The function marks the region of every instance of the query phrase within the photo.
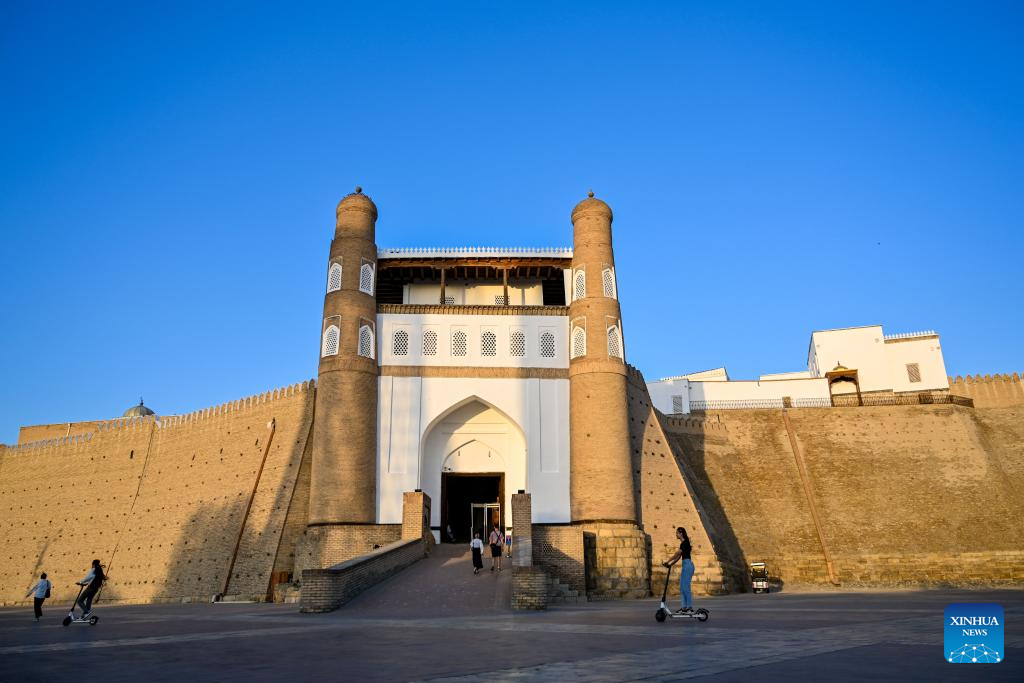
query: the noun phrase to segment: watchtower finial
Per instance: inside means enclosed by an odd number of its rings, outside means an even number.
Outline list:
[[[355,192],[356,194],[360,194],[362,193],[362,189],[361,186],[356,186],[355,188]]]
[[[588,198],[592,198],[594,197],[594,193],[592,189],[591,188],[588,192]]]

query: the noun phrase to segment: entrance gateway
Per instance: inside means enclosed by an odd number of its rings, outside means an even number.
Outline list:
[[[497,522],[503,529],[507,518],[504,509],[504,474],[499,472],[485,473],[452,473],[446,472],[442,474],[441,499],[441,516],[442,542],[450,541],[446,531],[449,527],[456,543],[468,543],[473,537],[473,533],[478,533],[485,544],[491,528]]]

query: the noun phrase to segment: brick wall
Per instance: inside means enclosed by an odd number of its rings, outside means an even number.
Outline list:
[[[365,590],[382,581],[422,558],[424,554],[424,543],[422,539],[401,539],[362,556],[328,569],[306,569],[301,573],[302,588],[300,604],[300,611],[309,613],[328,612],[337,609]]]
[[[90,421],[24,426],[20,427],[19,431],[18,444],[24,444],[53,439],[94,433],[110,421],[105,420],[101,421]]]
[[[839,578],[844,586],[1008,585],[1020,581],[1024,547],[1024,531],[1018,521],[1024,514],[1024,408],[974,409],[955,406],[899,406],[846,409],[801,409],[788,412],[803,457],[826,541],[832,553]],[[735,410],[664,421],[684,467],[693,474],[694,487],[715,527],[734,539],[732,559],[739,562],[768,561],[772,574],[788,584],[827,583],[827,572],[780,410]]]
[[[308,528],[297,544],[296,554],[295,575],[300,576],[306,570],[328,568],[396,542],[402,538],[402,524],[367,524],[365,525],[327,525]]]
[[[83,576],[92,558],[99,558],[108,566],[109,580],[101,599],[112,602],[152,602],[191,598],[206,599],[222,591],[235,545],[242,534],[229,593],[258,597],[266,594],[312,419],[313,385],[305,383],[182,416],[113,421],[100,426],[95,433],[38,446],[28,445],[4,449],[0,457],[0,544],[5,550],[0,567],[0,602],[21,601],[35,574],[46,570],[55,584],[54,598],[66,601],[75,595],[73,583]],[[242,519],[251,495],[253,503],[246,518]]]
[[[1002,408],[1024,405],[1024,383],[1018,373],[1010,374],[982,375],[949,377],[950,388],[949,393],[956,395],[965,396],[973,399],[975,408]]]
[[[582,595],[586,589],[584,562],[583,531],[579,525],[553,525],[533,524],[532,529],[533,546],[532,553],[534,564]]]
[[[529,567],[517,566],[513,568],[511,605],[513,609],[524,610],[541,610],[547,607],[547,576],[543,569],[536,567]]]
[[[325,612],[335,610],[368,588],[382,581],[425,556],[433,545],[433,536],[429,527],[431,500],[426,494],[416,491],[403,494],[403,524],[396,529],[402,538],[328,568],[304,569],[301,574],[302,591],[300,600],[302,612]],[[359,529],[369,532],[380,529],[382,525],[312,527],[311,531],[324,530],[331,532],[342,530],[342,534],[330,534],[335,537],[350,535],[343,532]]]
[[[676,538],[676,527],[684,526],[691,540],[695,570],[692,586],[696,594],[712,594],[723,592],[723,566],[733,566],[724,550],[729,545],[704,510],[701,499],[695,494],[693,478],[677,455],[656,411],[652,405],[642,375],[631,367],[628,398],[633,468],[639,510],[638,516],[647,539],[647,557],[649,564],[651,591],[658,592],[663,585],[666,572],[661,563],[678,549],[680,543]],[[734,576],[743,570],[732,570]],[[678,592],[678,587],[669,589]]]

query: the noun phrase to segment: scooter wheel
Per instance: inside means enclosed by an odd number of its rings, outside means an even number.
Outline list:
[[[707,621],[709,617],[709,612],[705,609],[697,609],[697,619],[702,622]]]
[[[656,612],[655,617],[657,622],[661,623],[665,621],[667,617],[667,611],[659,608]]]
[[[89,619],[89,623],[91,626],[95,626],[100,618],[98,616],[94,616]]]
[[[70,616],[66,616],[62,621],[62,625],[65,627],[69,626],[72,620]]]

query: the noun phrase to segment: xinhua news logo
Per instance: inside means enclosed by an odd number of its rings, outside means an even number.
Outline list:
[[[993,603],[952,603],[945,610],[944,640],[945,660],[950,663],[980,664],[985,663],[1000,663],[1004,657],[1004,611],[1000,605]]]

